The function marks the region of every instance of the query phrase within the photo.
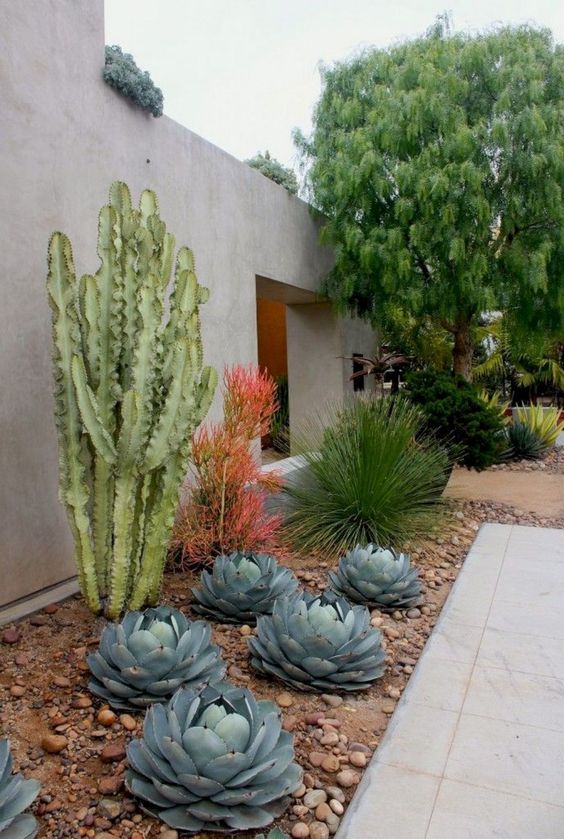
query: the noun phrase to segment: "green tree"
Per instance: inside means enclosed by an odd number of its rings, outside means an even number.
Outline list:
[[[259,152],[252,158],[244,161],[250,166],[260,172],[271,180],[287,189],[291,194],[297,194],[299,187],[296,176],[292,169],[285,167],[278,161],[272,157],[267,149],[264,154]]]
[[[314,131],[308,140],[297,131],[295,137],[308,165],[311,195],[315,204],[327,217],[323,238],[336,246],[336,265],[324,289],[341,307],[376,320],[391,302],[415,317],[430,317],[452,335],[453,372],[470,378],[474,325],[485,310],[509,309],[532,329],[561,327],[564,317],[564,215],[562,195],[564,168],[564,49],[554,45],[549,31],[526,27],[505,27],[477,36],[450,34],[444,18],[422,38],[386,49],[370,50],[323,71],[323,91],[314,114]]]

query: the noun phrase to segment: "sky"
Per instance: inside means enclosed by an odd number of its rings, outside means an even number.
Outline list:
[[[105,0],[106,44],[117,44],[133,55],[140,69],[148,70],[154,82],[163,90],[165,114],[242,160],[266,149],[285,165],[296,166],[297,159],[291,136],[294,127],[310,132],[312,110],[321,93],[319,66],[346,58],[358,48],[373,45],[380,47],[423,33],[445,7],[435,0],[262,0]],[[564,42],[564,5],[562,0],[494,0],[458,0],[447,7],[455,30],[478,31],[497,23],[535,23],[551,29],[557,41]]]

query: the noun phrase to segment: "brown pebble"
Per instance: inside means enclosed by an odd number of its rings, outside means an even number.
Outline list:
[[[90,697],[84,696],[77,696],[72,702],[72,707],[78,709],[84,709],[89,707],[92,705],[92,701]]]
[[[55,676],[52,681],[53,685],[57,687],[65,688],[69,688],[71,686],[71,682],[69,678],[64,676]]]
[[[308,839],[310,836],[310,832],[309,828],[307,824],[303,822],[297,822],[293,827],[291,832],[291,836],[295,839]]]
[[[328,755],[324,752],[311,752],[308,757],[310,762],[312,766],[317,767],[321,766],[322,762]]]
[[[276,702],[280,707],[285,708],[291,707],[294,703],[293,697],[287,692],[283,692],[276,697]]]
[[[326,802],[322,802],[316,807],[315,812],[315,817],[320,821],[326,822],[334,814],[330,807]]]
[[[66,747],[68,742],[66,737],[62,735],[52,734],[46,734],[41,741],[41,748],[46,752],[50,754],[56,754],[62,751]]]
[[[324,771],[332,773],[333,772],[337,772],[340,768],[340,762],[338,758],[334,755],[328,755],[322,760],[321,767]]]
[[[128,714],[121,714],[120,717],[120,721],[122,725],[126,730],[131,731],[135,730],[137,727],[137,722],[134,717]]]
[[[121,790],[124,780],[122,776],[105,776],[100,779],[98,783],[98,792],[103,795],[115,795]]]
[[[18,685],[13,685],[10,689],[10,694],[13,696],[18,698],[24,696],[26,692],[26,688],[24,686]]]
[[[10,644],[14,644],[18,642],[20,637],[18,630],[14,628],[10,628],[5,630],[2,634],[1,639],[3,643]]]
[[[240,634],[245,637],[246,636],[250,636],[248,635],[252,634],[252,630],[251,626],[245,624],[240,627]]]
[[[337,782],[341,787],[345,788],[349,788],[359,783],[360,779],[359,774],[349,769],[345,769],[338,773],[336,777]]]
[[[363,752],[353,751],[349,755],[349,759],[351,764],[356,767],[360,768],[364,768],[367,763],[367,757]]]
[[[126,755],[124,743],[111,743],[104,747],[100,755],[100,759],[105,763],[117,762],[124,759]]]
[[[107,708],[104,708],[99,711],[97,715],[97,722],[106,727],[110,727],[116,720],[117,716],[114,712]]]
[[[44,612],[47,614],[54,614],[58,611],[59,607],[58,604],[53,603],[48,605],[44,608]]]

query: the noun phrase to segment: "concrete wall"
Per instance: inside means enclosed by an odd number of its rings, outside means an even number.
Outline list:
[[[43,0],[1,4],[0,99],[0,188],[2,196],[0,307],[0,476],[0,534],[0,606],[73,576],[72,544],[64,512],[57,499],[57,444],[52,419],[50,317],[45,290],[46,250],[50,232],[60,228],[71,237],[78,272],[96,270],[95,240],[97,213],[106,200],[109,184],[116,179],[126,180],[136,197],[144,187],[154,188],[159,196],[162,216],[180,244],[189,244],[194,250],[199,280],[211,289],[211,301],[201,310],[206,361],[222,369],[225,362],[256,362],[256,276],[313,294],[332,263],[332,253],[318,244],[318,231],[306,205],[256,172],[168,118],[153,119],[103,83],[104,31],[103,0]],[[326,307],[320,315],[331,334],[320,349],[340,354],[332,316]],[[308,377],[302,356],[303,399],[327,364],[317,358]],[[299,413],[304,410],[298,390],[293,399]],[[331,383],[339,394],[339,376],[331,374]],[[211,414],[217,417],[217,400]]]

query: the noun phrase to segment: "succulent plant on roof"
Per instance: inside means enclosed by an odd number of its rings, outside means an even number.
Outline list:
[[[302,769],[294,762],[293,736],[282,729],[279,709],[269,701],[257,701],[250,691],[223,682],[198,691],[180,688],[167,706],[153,705],[145,716],[143,737],[131,741],[127,748],[129,767],[126,773],[126,785],[130,792],[141,800],[143,808],[172,828],[188,832],[227,832],[265,827],[284,811],[288,803],[287,796],[301,784]]]
[[[129,612],[121,623],[108,624],[103,631],[98,651],[88,656],[88,663],[93,676],[89,684],[90,691],[110,703],[112,707],[121,710],[138,710],[155,703],[166,702],[180,686],[200,687],[221,680],[226,670],[218,647],[211,642],[211,626],[203,621],[190,622],[178,609],[162,606],[141,612]]]
[[[409,555],[395,552],[392,548],[383,548],[373,544],[369,544],[364,547],[358,545],[342,557],[335,572],[329,572],[329,579],[332,590],[354,602],[372,605],[385,610],[405,609],[418,603],[421,597],[421,586],[418,570],[410,566]]]
[[[356,691],[365,689],[384,672],[384,652],[382,648],[380,632],[370,626],[370,614],[364,606],[351,606],[347,600],[330,592],[316,597],[307,592],[280,599],[274,605],[273,614],[258,619],[256,636],[248,639],[252,666],[264,674],[275,676],[301,690],[338,691]]]
[[[291,570],[277,564],[275,557],[269,554],[262,554],[234,552],[230,555],[217,557],[211,573],[205,570],[201,574],[201,587],[192,590],[196,601],[192,606],[196,611],[221,622],[246,623],[255,623],[258,615],[271,614],[276,597],[293,593],[298,589],[298,581]]]
[[[38,825],[35,818],[30,814],[24,814],[23,811],[31,804],[38,794],[40,787],[39,781],[33,779],[27,780],[20,773],[12,775],[12,760],[9,741],[3,737],[0,741],[0,835],[1,839],[33,839],[38,831]]]

